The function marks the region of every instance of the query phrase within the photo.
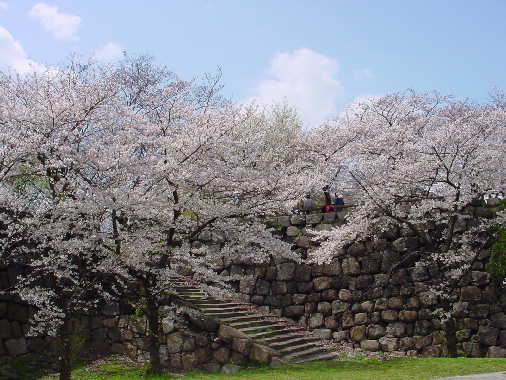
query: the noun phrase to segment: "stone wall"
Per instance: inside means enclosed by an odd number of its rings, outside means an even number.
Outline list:
[[[246,336],[236,336],[233,331],[228,331],[224,326],[220,327],[215,321],[203,318],[196,314],[175,314],[171,307],[163,306],[159,310],[162,317],[160,328],[160,356],[162,364],[167,370],[174,372],[185,372],[199,368],[208,372],[232,373],[238,370],[238,366],[250,360],[269,363],[276,359],[268,348],[255,343]],[[125,305],[111,303],[104,307],[98,315],[82,317],[79,321],[73,321],[73,331],[77,331],[85,343],[83,353],[85,357],[95,358],[112,354],[123,354],[140,363],[150,361],[147,345],[147,318],[133,314],[133,309]],[[28,354],[33,355],[58,356],[58,345],[54,338],[48,336],[28,337],[28,323],[32,310],[14,296],[0,296],[0,359]],[[3,291],[14,286],[20,267],[11,266],[0,269],[0,285]],[[129,308],[130,314],[124,314]]]
[[[28,322],[30,313],[30,309],[17,298],[12,296],[0,294],[0,357],[5,356],[13,356],[27,353],[31,348],[31,341],[26,339],[25,336],[28,329]],[[4,291],[13,287],[20,269],[14,266],[8,267],[0,267],[0,291]]]
[[[234,284],[245,300],[261,306],[267,311],[296,320],[300,325],[317,330],[322,337],[351,342],[357,347],[372,351],[402,351],[427,356],[438,356],[446,354],[445,333],[439,320],[432,313],[438,306],[438,299],[429,289],[430,280],[438,274],[436,268],[406,266],[394,271],[391,280],[387,282],[389,270],[411,251],[420,247],[420,242],[415,236],[395,230],[387,232],[377,240],[357,242],[338,252],[332,263],[323,266],[298,264],[273,257],[269,265],[253,266],[237,263],[221,268],[226,273],[244,276],[242,280]],[[506,295],[502,284],[492,281],[485,268],[489,253],[485,249],[474,264],[471,273],[463,279],[462,286],[459,290],[458,347],[462,355],[477,356],[506,357]],[[270,221],[299,249],[309,247],[313,244],[306,232],[306,228],[327,229],[342,223],[345,209],[337,213],[287,216]],[[492,216],[490,208],[476,207],[468,210],[471,214]],[[467,228],[466,219],[461,219],[457,225],[457,230],[461,232]]]

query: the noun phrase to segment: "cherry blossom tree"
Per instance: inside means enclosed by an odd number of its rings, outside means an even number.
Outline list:
[[[5,209],[14,211],[4,217],[6,241],[30,236],[30,244],[10,245],[8,259],[21,261],[32,269],[19,281],[18,294],[38,309],[33,321],[37,332],[48,333],[62,338],[65,353],[69,353],[73,316],[97,311],[102,303],[119,298],[126,287],[136,291],[147,317],[149,329],[150,372],[160,373],[158,338],[160,321],[158,308],[171,292],[174,277],[190,273],[197,280],[222,288],[228,278],[220,278],[212,269],[214,262],[235,257],[255,261],[268,260],[271,251],[297,259],[288,245],[274,238],[263,222],[264,216],[281,213],[304,192],[311,166],[304,158],[301,132],[291,112],[278,112],[271,116],[256,109],[234,106],[220,96],[220,73],[187,82],[145,57],[127,57],[117,65],[106,66],[91,62],[74,61],[59,70],[17,77],[2,75],[0,83],[0,187]],[[69,379],[71,366],[69,356],[62,355],[60,379]],[[220,237],[212,246],[200,243],[204,234]],[[272,125],[282,126],[284,138],[272,138]],[[14,219],[13,212],[24,215]]]
[[[79,314],[92,312],[118,295],[117,278],[110,279],[112,260],[97,243],[97,235],[105,214],[90,197],[89,186],[83,173],[93,170],[94,141],[101,138],[114,121],[131,119],[117,101],[118,88],[113,71],[86,63],[74,61],[61,69],[18,76],[0,75],[0,184],[4,237],[1,242],[10,249],[4,250],[2,260],[23,264],[30,268],[18,280],[16,292],[25,301],[37,307],[32,326],[33,334],[46,334],[59,337],[61,342],[60,379],[69,379],[71,370],[72,318]]]
[[[375,239],[383,232],[399,228],[418,239],[419,244],[409,252],[391,269],[391,273],[404,265],[436,265],[442,276],[434,280],[433,291],[441,297],[442,315],[448,335],[449,355],[455,355],[455,321],[452,314],[458,300],[453,293],[463,276],[469,273],[480,249],[489,247],[491,226],[499,221],[487,212],[471,213],[469,206],[481,204],[483,193],[505,183],[505,135],[506,113],[498,107],[492,108],[433,94],[419,94],[409,92],[392,94],[355,103],[348,107],[340,118],[314,131],[313,139],[320,142],[320,154],[326,157],[338,187],[352,187],[357,204],[347,219],[347,224],[339,229],[320,233],[320,238],[324,240],[320,248],[313,253],[313,259],[318,262],[330,260],[338,249],[357,239]]]
[[[134,140],[138,145],[134,161],[140,164],[137,171],[129,165],[128,174],[121,168],[121,180],[100,190],[113,204],[110,224],[113,236],[109,240],[118,256],[122,267],[138,283],[150,331],[150,363],[153,374],[160,371],[158,348],[159,306],[174,285],[172,279],[182,273],[190,273],[195,280],[223,287],[227,278],[219,278],[213,269],[213,263],[228,258],[239,257],[257,262],[268,259],[272,251],[295,258],[288,245],[276,239],[266,230],[263,218],[274,213],[285,213],[290,202],[300,198],[307,182],[305,174],[311,169],[300,157],[301,131],[290,134],[291,138],[272,139],[272,123],[283,124],[287,130],[298,130],[289,124],[295,122],[292,113],[278,114],[273,119],[253,108],[237,107],[219,97],[219,77],[208,75],[200,82],[185,82],[172,75],[163,73],[142,59],[129,62],[122,67],[126,94],[136,93],[135,100],[129,104],[145,122],[142,132],[134,134]],[[143,78],[157,78],[141,89],[137,88],[138,81],[132,79],[141,69]],[[200,246],[202,235],[219,236],[217,244]],[[117,158],[110,156],[104,162],[113,162]]]

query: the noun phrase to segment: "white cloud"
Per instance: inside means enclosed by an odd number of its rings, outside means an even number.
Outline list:
[[[8,30],[0,26],[0,69],[11,69],[21,74],[25,74],[34,71],[44,71],[46,67],[32,60],[28,59],[27,55],[20,43],[14,39]]]
[[[359,80],[365,80],[372,79],[374,76],[371,70],[367,68],[363,68],[365,69],[358,69],[353,71],[353,75],[354,79]]]
[[[108,62],[119,60],[123,55],[124,50],[122,46],[116,43],[112,42],[108,42],[95,50],[94,54],[94,58],[99,61]]]
[[[29,15],[34,18],[39,20],[42,26],[47,30],[51,32],[56,39],[67,40],[77,39],[77,32],[80,26],[82,19],[78,16],[65,13],[59,11],[57,6],[53,6],[43,3],[37,3],[30,10]]]
[[[8,4],[6,2],[2,1],[0,1],[0,10],[7,10],[8,8]]]
[[[271,61],[269,71],[271,78],[263,80],[257,85],[254,96],[247,101],[254,101],[260,104],[267,104],[285,102],[295,107],[307,127],[313,127],[318,125],[323,121],[337,113],[337,101],[343,96],[344,90],[341,82],[337,76],[339,68],[337,60],[318,53],[310,49],[302,48],[291,52],[284,52],[276,54]]]

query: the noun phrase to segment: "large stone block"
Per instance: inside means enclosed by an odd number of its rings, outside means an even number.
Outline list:
[[[281,217],[277,217],[276,222],[277,225],[280,225],[284,227],[287,227],[291,225],[290,221],[290,217],[288,216],[279,216]]]
[[[362,256],[366,254],[367,252],[367,250],[365,244],[362,242],[354,242],[354,243],[350,245],[347,249],[347,253],[352,256]]]
[[[333,289],[325,289],[321,294],[321,298],[322,300],[331,301],[338,299],[338,294],[337,290]]]
[[[304,315],[304,305],[291,305],[284,308],[284,314],[285,316],[290,318],[297,317]]]
[[[381,316],[383,320],[387,322],[396,321],[398,318],[398,312],[393,310],[386,310],[381,312]]]
[[[317,214],[310,214],[306,215],[306,224],[310,225],[311,224],[317,224],[321,222],[322,220],[323,214],[319,214],[319,213]]]
[[[307,298],[307,295],[305,294],[294,294],[293,293],[292,298],[294,305],[302,305],[306,302]]]
[[[332,335],[332,330],[330,329],[315,329],[314,331],[313,329],[313,334],[317,337],[324,340],[329,339],[331,339]]]
[[[339,301],[338,302],[337,300],[332,302],[332,314],[340,314],[350,309],[350,303]]]
[[[495,346],[497,343],[499,333],[499,329],[489,326],[480,326],[478,330],[478,337],[481,344],[488,346]]]
[[[325,327],[329,329],[334,330],[338,328],[338,322],[335,317],[331,316],[325,318],[324,323]]]
[[[252,340],[248,339],[234,338],[232,341],[232,349],[246,356],[249,356],[251,349],[252,344]]]
[[[324,322],[324,318],[323,314],[319,313],[315,313],[311,315],[308,320],[308,327],[311,329],[319,328],[323,326]]]
[[[338,331],[333,333],[332,335],[333,339],[337,341],[338,342],[345,341],[349,339],[349,330],[344,330],[346,331]]]
[[[256,283],[256,293],[259,295],[269,295],[270,293],[270,282],[264,280],[258,279]]]
[[[368,313],[373,311],[374,309],[374,302],[372,301],[365,301],[361,303],[360,304],[361,310]]]
[[[332,311],[332,307],[330,303],[328,302],[319,302],[317,306],[317,311],[325,315],[330,315]]]
[[[491,346],[490,348],[489,346],[487,353],[487,357],[494,358],[506,358],[506,348],[499,347],[497,346]]]
[[[415,334],[418,335],[423,335],[421,336],[429,335],[433,330],[433,325],[430,321],[426,320],[420,320],[415,323]]]
[[[229,361],[230,355],[230,349],[226,347],[221,347],[219,348],[213,352],[213,357],[218,363],[223,364],[227,363]]]
[[[353,341],[359,342],[365,339],[366,337],[366,326],[354,326],[350,331],[350,336]]]
[[[372,324],[374,325],[369,325],[367,328],[367,337],[370,339],[376,339],[380,338],[384,336],[386,332],[386,330],[384,326],[380,325]]]
[[[488,304],[482,304],[470,303],[469,310],[469,316],[473,318],[482,319],[486,318],[489,314],[490,310],[490,305]]]
[[[392,337],[403,337],[406,335],[407,329],[406,324],[401,322],[396,322],[392,323],[389,323],[386,330],[386,335]]]
[[[291,237],[295,237],[299,235],[300,233],[300,229],[294,226],[288,226],[286,230],[286,236]]]
[[[324,213],[323,216],[323,221],[328,223],[332,223],[335,222],[337,216],[335,212],[330,212],[328,213]]]
[[[437,296],[432,292],[428,291],[426,292],[422,292],[418,295],[421,305],[426,307],[429,306],[433,306],[437,304]]]
[[[339,300],[346,302],[350,302],[354,299],[353,298],[352,292],[347,289],[340,289],[338,293]]]
[[[399,340],[399,349],[403,350],[404,351],[411,350],[415,348],[414,339],[413,337],[404,337]]]
[[[369,255],[360,259],[360,263],[362,270],[363,273],[373,274],[378,273],[381,267],[381,257],[378,255]]]
[[[367,351],[377,351],[380,349],[380,345],[378,340],[364,340],[360,342],[360,346],[362,350]]]
[[[342,266],[342,272],[346,275],[355,275],[360,274],[360,265],[358,261],[353,257],[348,257],[343,259]]]
[[[251,278],[245,278],[240,280],[240,284],[239,289],[241,293],[246,294],[253,294],[255,290],[255,279]]]
[[[313,286],[316,291],[320,291],[331,288],[332,286],[332,278],[328,277],[318,277],[313,280]]]
[[[417,311],[411,310],[403,310],[399,312],[399,319],[402,321],[414,321],[417,319],[417,315],[418,315]]]
[[[282,263],[277,266],[277,279],[281,281],[291,280],[295,277],[294,276],[296,265],[295,263]]]
[[[182,333],[180,331],[167,335],[167,352],[171,354],[174,354],[182,351],[183,350],[184,338]]]
[[[300,248],[309,248],[311,244],[311,243],[310,239],[306,236],[298,236],[295,241],[296,246]]]
[[[311,267],[307,265],[301,264],[300,265],[296,265],[294,274],[294,278],[296,281],[303,282],[307,282],[311,280]]]
[[[227,375],[231,375],[235,374],[239,371],[241,367],[239,365],[233,364],[226,364],[222,366],[220,373]]]
[[[415,237],[402,237],[397,239],[392,242],[392,247],[395,251],[400,252],[413,251],[411,250],[417,249],[420,245],[419,240]]]
[[[480,301],[481,299],[481,291],[478,287],[474,286],[466,286],[461,289],[461,300],[464,301]]]
[[[355,288],[358,289],[370,289],[370,288],[374,283],[374,277],[371,275],[362,275],[355,278]]]
[[[442,355],[442,349],[440,345],[431,345],[433,346],[428,346],[424,348],[421,354],[422,357],[438,357]]]
[[[432,337],[431,335],[428,335],[424,336],[413,336],[415,348],[418,350],[420,350],[432,344]]]
[[[253,344],[251,350],[250,355],[250,359],[261,363],[270,363],[271,360],[275,353],[274,354],[273,350],[268,347],[261,345],[257,344]]]
[[[379,343],[382,350],[385,351],[390,352],[395,351],[398,349],[399,345],[399,340],[398,338],[388,337],[383,337],[379,339]]]
[[[283,281],[274,281],[271,287],[273,296],[274,295],[279,295],[286,294],[288,291],[287,283]]]
[[[368,314],[366,313],[358,313],[354,315],[356,316],[355,317],[354,321],[355,325],[364,325],[368,323],[369,321]]]
[[[322,274],[328,276],[333,276],[340,275],[341,273],[341,268],[340,264],[338,260],[335,260],[330,263],[322,265]]]
[[[403,308],[404,306],[404,302],[402,297],[393,297],[388,299],[387,304],[388,308],[393,309],[399,310]]]
[[[14,356],[22,355],[27,353],[27,347],[25,338],[19,338],[17,339],[8,339],[4,341],[5,346],[7,351],[9,355]]]
[[[502,329],[506,329],[506,314],[502,312],[498,313],[496,313],[492,315],[490,317],[492,325],[497,328]]]
[[[291,225],[303,225],[306,223],[305,218],[305,216],[299,215],[295,215],[290,218]]]
[[[483,356],[481,350],[480,343],[464,342],[462,344],[463,351],[468,355],[466,356],[475,357],[481,357]]]

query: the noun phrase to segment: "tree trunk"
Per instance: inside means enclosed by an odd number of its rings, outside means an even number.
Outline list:
[[[65,317],[63,324],[60,330],[60,336],[62,344],[61,347],[59,369],[59,380],[71,380],[72,362],[72,354],[71,339],[72,329],[70,317],[68,314]]]
[[[146,314],[148,322],[148,347],[150,358],[149,369],[148,367],[147,373],[151,375],[158,375],[162,374],[162,371],[159,353],[159,314],[158,305],[154,297],[147,285],[144,286],[146,301]]]
[[[445,322],[445,326],[446,342],[448,353],[448,357],[452,358],[457,357],[457,344],[456,331],[457,331],[455,318],[451,317],[450,318],[449,320]]]

